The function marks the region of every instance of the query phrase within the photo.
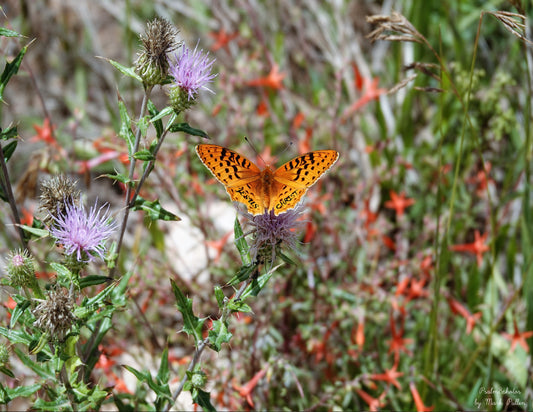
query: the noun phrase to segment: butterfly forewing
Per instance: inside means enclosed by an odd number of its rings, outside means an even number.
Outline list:
[[[207,144],[201,144],[196,147],[196,152],[204,164],[212,173],[217,180],[224,184],[227,192],[233,201],[237,201],[246,205],[250,213],[257,214],[263,213],[264,209],[260,196],[262,192],[257,187],[260,182],[261,171],[256,165],[243,156],[234,151],[220,146]]]
[[[339,155],[337,151],[331,150],[323,150],[306,153],[291,160],[277,169],[274,174],[274,179],[282,185],[278,185],[278,192],[273,198],[271,202],[271,207],[277,214],[294,207],[304,195],[309,187],[311,187],[336,161]]]

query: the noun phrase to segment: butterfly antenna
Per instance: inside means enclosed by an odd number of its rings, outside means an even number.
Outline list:
[[[252,149],[256,156],[256,158],[260,159],[262,162],[264,166],[266,163],[254,145],[251,141],[246,135],[244,138],[244,139],[249,145]]]

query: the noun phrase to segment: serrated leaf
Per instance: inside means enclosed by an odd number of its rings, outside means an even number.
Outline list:
[[[133,211],[142,210],[147,213],[147,216],[153,221],[157,220],[170,221],[179,221],[182,219],[170,212],[165,209],[160,205],[159,200],[151,201],[146,200],[139,196],[138,195],[133,206]]]
[[[210,330],[208,335],[211,346],[215,351],[220,352],[222,343],[227,343],[232,339],[232,334],[228,331],[227,326],[225,323],[219,320],[214,320],[212,323],[212,329]]]
[[[16,74],[22,62],[24,56],[27,50],[28,46],[26,45],[11,62],[7,63],[6,64],[2,73],[0,77],[0,101],[3,101],[3,94],[4,90],[12,76]]]
[[[27,346],[31,343],[32,339],[30,335],[23,331],[15,330],[6,328],[0,326],[0,334],[9,340],[11,344],[19,343]]]
[[[198,388],[195,388],[192,392],[192,398],[194,403],[196,403],[201,406],[204,411],[211,412],[216,412],[216,410],[210,401],[210,393]]]
[[[239,252],[243,265],[249,265],[251,262],[249,251],[249,247],[244,236],[244,231],[243,233],[242,227],[239,221],[237,215],[234,224],[234,242]]]
[[[127,143],[128,149],[128,154],[132,157],[135,143],[135,137],[131,127],[131,120],[125,104],[120,97],[118,103],[121,122],[121,126],[119,132],[119,136],[124,139]]]
[[[29,397],[40,389],[41,389],[41,385],[39,384],[32,384],[34,385],[24,386],[20,386],[13,388],[14,389],[8,388],[7,390],[11,398],[13,399],[17,397]]]
[[[142,83],[142,79],[135,71],[134,67],[127,67],[113,60],[109,59],[104,59],[106,60],[113,66],[123,74],[136,80]]]
[[[4,161],[7,163],[11,157],[13,153],[14,153],[18,143],[17,139],[5,145],[7,146],[3,147],[2,148],[4,156]]]
[[[178,309],[182,315],[184,324],[183,329],[186,333],[193,336],[198,343],[202,338],[201,333],[201,329],[204,322],[194,315],[192,311],[192,299],[186,298],[178,287],[172,279],[171,282],[171,286],[176,299]]]
[[[190,135],[203,137],[209,139],[209,137],[207,133],[200,129],[195,128],[191,127],[188,123],[182,122],[184,123],[176,123],[171,125],[169,129],[170,132],[182,132],[186,133]]]
[[[34,372],[43,379],[47,379],[52,380],[56,377],[55,375],[55,371],[51,370],[53,365],[47,364],[41,364],[36,362],[34,358],[27,355],[26,349],[22,350],[17,347],[13,347],[14,352],[23,364]]]

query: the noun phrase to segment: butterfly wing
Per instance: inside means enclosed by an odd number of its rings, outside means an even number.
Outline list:
[[[276,183],[273,187],[269,208],[274,210],[276,214],[281,213],[296,206],[306,192],[326,171],[330,169],[337,160],[339,156],[338,152],[334,150],[321,150],[304,154],[293,159],[278,168],[274,173],[274,179]]]
[[[261,198],[262,191],[260,178],[261,174],[261,170],[253,163],[243,156],[232,150],[217,145],[205,144],[196,145],[196,150],[197,154],[203,163],[212,173],[215,178],[225,186],[227,192],[232,200],[240,202],[246,205],[250,213],[256,214],[263,213],[264,209],[263,202]]]

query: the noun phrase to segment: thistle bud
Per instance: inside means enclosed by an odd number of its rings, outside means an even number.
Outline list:
[[[9,276],[9,282],[12,287],[28,287],[32,286],[35,280],[34,261],[27,250],[22,251],[21,249],[12,251],[6,260],[6,270]]]
[[[204,371],[196,371],[192,374],[191,379],[191,383],[194,388],[200,388],[198,389],[204,388],[207,382],[207,377]]]

